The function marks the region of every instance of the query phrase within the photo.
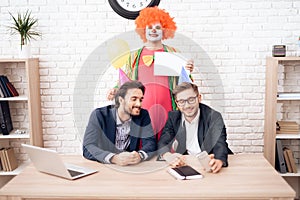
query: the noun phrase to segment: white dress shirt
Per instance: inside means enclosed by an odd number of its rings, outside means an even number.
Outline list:
[[[184,126],[185,124],[186,134],[186,148],[189,154],[195,155],[201,152],[201,150],[200,146],[198,142],[198,127],[200,115],[200,111],[198,108],[198,112],[195,118],[190,122],[188,122],[185,118],[183,114],[182,115],[182,122]]]

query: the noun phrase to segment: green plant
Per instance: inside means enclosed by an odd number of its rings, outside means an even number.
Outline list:
[[[13,22],[12,26],[8,27],[11,29],[11,34],[13,34],[20,33],[21,47],[22,50],[22,46],[28,44],[31,39],[35,39],[35,37],[41,37],[41,33],[37,31],[35,31],[35,29],[37,25],[38,20],[31,16],[31,12],[30,12],[27,10],[25,14],[18,13],[18,14],[17,18],[13,16],[9,11],[9,13],[13,20]]]

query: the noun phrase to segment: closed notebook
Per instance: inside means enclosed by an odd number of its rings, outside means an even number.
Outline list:
[[[2,148],[0,152],[1,154],[1,161],[3,162],[2,165],[4,171],[10,171],[9,168],[8,163],[8,159],[5,152],[7,150],[4,148]]]
[[[284,157],[286,164],[287,168],[287,172],[292,173],[293,172],[291,164],[288,153],[288,150],[285,146],[283,149]]]
[[[7,83],[8,80],[6,76],[2,75],[0,77],[1,87],[2,91],[3,89],[3,93],[5,93],[5,97],[11,97],[13,96],[7,87],[6,83]]]
[[[5,154],[7,159],[8,171],[12,171],[16,169],[18,166],[18,162],[15,155],[13,148],[8,148],[6,149],[5,150]]]
[[[293,154],[292,150],[287,148],[287,153],[289,157],[290,162],[292,170],[292,173],[297,173],[298,172],[295,160],[293,156]]]
[[[18,96],[19,96],[19,93],[18,92],[11,82],[7,82],[6,85],[10,92],[11,92],[12,96],[15,96],[13,97]]]
[[[7,171],[7,168],[6,165],[7,167],[6,162],[6,157],[4,153],[4,148],[3,148],[1,149],[0,150],[0,156],[2,168],[3,171]]]
[[[179,179],[183,180],[198,179],[203,178],[202,174],[190,166],[182,166],[180,167],[170,168],[169,167],[168,172],[176,178]]]

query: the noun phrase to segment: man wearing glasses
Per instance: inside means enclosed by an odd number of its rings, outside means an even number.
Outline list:
[[[175,111],[170,111],[168,115],[168,119],[163,130],[158,146],[159,152],[168,163],[172,166],[180,166],[185,165],[185,156],[181,154],[188,154],[196,156],[202,151],[206,151],[209,155],[211,159],[209,163],[212,172],[216,173],[220,171],[222,167],[228,166],[227,158],[228,154],[232,154],[231,150],[228,147],[226,140],[226,128],[221,114],[208,106],[201,103],[201,96],[198,91],[198,87],[191,83],[183,82],[175,88],[172,92],[179,110]]]

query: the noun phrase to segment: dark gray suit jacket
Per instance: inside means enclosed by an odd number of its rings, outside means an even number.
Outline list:
[[[105,106],[107,107],[97,108],[91,113],[90,117],[85,133],[83,141],[83,156],[88,159],[93,160],[100,162],[105,163],[105,157],[110,153],[120,153],[120,151],[115,148],[116,126],[116,109],[112,106]],[[147,110],[142,109],[140,115],[136,116],[132,116],[132,119],[130,129],[130,144],[127,151],[135,151],[142,150],[147,154],[149,160],[156,152],[157,146],[149,114]],[[140,144],[142,145],[140,150]]]
[[[223,166],[227,166],[229,164],[227,162],[228,154],[232,154],[232,152],[228,147],[226,140],[227,138],[225,125],[222,117],[220,113],[214,110],[208,106],[200,103],[199,105],[200,111],[200,115],[198,127],[198,142],[202,151],[206,151],[210,154],[214,154],[215,158],[223,161]],[[177,153],[186,154],[186,131],[183,127],[181,122],[182,114],[180,111],[170,111],[168,115],[168,119],[164,128],[160,139],[158,143],[158,152],[161,154],[170,151],[170,150],[175,139],[177,140],[178,144],[176,151]]]

